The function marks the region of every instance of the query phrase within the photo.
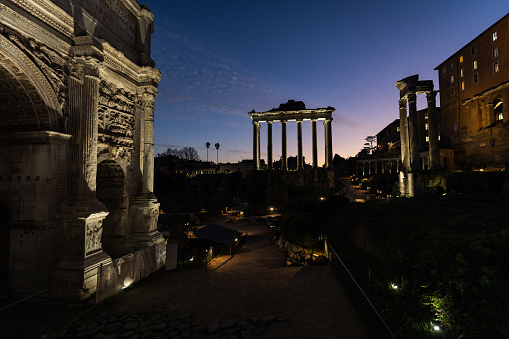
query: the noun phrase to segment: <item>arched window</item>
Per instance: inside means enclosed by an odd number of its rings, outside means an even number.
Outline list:
[[[493,103],[493,107],[494,111],[495,121],[503,121],[503,104],[502,100],[498,99],[495,99]]]

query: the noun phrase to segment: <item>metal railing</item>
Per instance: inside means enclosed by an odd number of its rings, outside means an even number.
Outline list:
[[[50,338],[72,323],[79,319],[95,307],[95,303],[88,301],[77,303],[71,301],[68,291],[68,286],[75,284],[77,279],[81,279],[91,271],[87,271],[70,279],[64,281],[5,306],[0,309],[0,328],[2,328],[2,337],[11,338]]]
[[[330,265],[334,270],[347,293],[370,333],[373,338],[396,338],[376,309],[371,302],[341,259],[329,242],[326,242],[326,249]]]

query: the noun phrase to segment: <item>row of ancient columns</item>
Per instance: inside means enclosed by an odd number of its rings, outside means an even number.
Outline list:
[[[325,168],[332,168],[332,142],[331,119],[324,119],[325,152]],[[257,170],[261,168],[260,151],[260,121],[253,121],[253,158],[255,162],[255,167]],[[304,165],[302,147],[302,124],[303,120],[297,120],[297,145],[298,149],[297,160],[297,169],[303,169]],[[273,121],[267,121],[267,166],[269,170],[272,169],[273,158],[272,129]],[[286,171],[288,169],[287,156],[287,138],[286,127],[287,121],[281,119],[282,137],[282,169]],[[312,125],[312,144],[313,168],[318,168],[317,135],[317,119],[311,119]]]
[[[409,92],[399,100],[400,122],[401,153],[402,169],[405,173],[419,171],[422,167],[420,163],[420,146],[418,118],[416,103],[417,97],[416,92]],[[429,145],[430,169],[438,169],[440,166],[440,162],[438,138],[438,123],[436,115],[436,91],[431,91],[426,92],[428,112],[428,129]],[[408,103],[408,118],[407,115],[407,101]]]
[[[382,175],[387,173],[391,174],[394,172],[400,172],[400,159],[374,159],[372,160],[358,161],[360,164],[357,168],[356,174],[359,175],[359,167],[362,172],[363,177],[378,173],[379,163],[381,164],[380,170]],[[367,163],[367,168],[365,167]]]

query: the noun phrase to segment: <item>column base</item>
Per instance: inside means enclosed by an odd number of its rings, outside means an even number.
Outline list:
[[[399,184],[400,196],[405,197],[413,197],[414,195],[414,182],[413,173],[406,173],[402,171],[399,174]]]
[[[96,292],[97,286],[97,277],[100,267],[111,264],[111,257],[102,251],[100,251],[84,258],[73,256],[63,256],[58,264],[52,271],[53,280],[55,284],[63,283],[62,289],[58,288],[52,293],[54,298],[60,298],[65,297],[66,300],[79,301],[86,299]]]
[[[159,203],[153,195],[143,196],[133,199],[131,202],[129,214],[131,227],[129,236],[126,244],[129,251],[136,251],[164,241],[162,234],[157,229],[157,223],[159,215]]]

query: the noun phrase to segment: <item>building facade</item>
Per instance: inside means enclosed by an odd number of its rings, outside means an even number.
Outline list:
[[[441,118],[441,143],[444,147],[453,149],[455,161],[459,168],[466,170],[485,169],[504,169],[509,158],[509,15],[506,15],[443,62],[437,68],[440,88]]]
[[[67,292],[78,298],[85,298],[96,291],[98,268],[110,265],[113,259],[154,246],[159,246],[143,267],[156,269],[164,258],[163,238],[156,228],[159,204],[153,193],[154,151],[153,140],[154,104],[161,75],[150,56],[150,38],[153,31],[153,13],[135,0],[0,0],[0,158],[0,227],[3,243],[1,256],[2,286],[17,294],[37,292],[53,284],[73,278]]]

